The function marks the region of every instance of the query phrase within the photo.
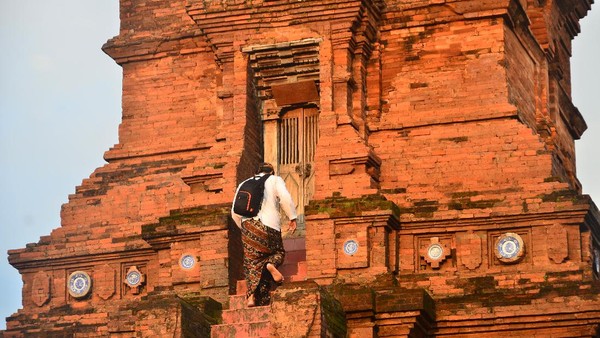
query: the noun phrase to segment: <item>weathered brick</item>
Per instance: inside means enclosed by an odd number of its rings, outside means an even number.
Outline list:
[[[298,315],[293,295],[298,292],[313,325],[278,317],[279,323],[249,325],[249,313],[230,313],[223,317],[248,335],[298,333],[310,337],[347,334],[351,337],[396,336],[497,336],[510,332],[522,336],[594,336],[600,323],[596,261],[600,254],[598,239],[600,213],[576,180],[575,143],[587,126],[571,99],[569,63],[571,42],[591,2],[457,1],[281,1],[121,1],[121,32],[102,47],[123,69],[123,113],[118,143],[103,155],[107,163],[81,182],[61,209],[61,227],[34,243],[9,252],[9,261],[23,276],[23,309],[7,319],[7,338],[44,334],[83,337],[135,334],[143,336],[207,336],[211,325],[220,322],[220,304],[243,308],[244,298],[233,295],[242,276],[240,232],[227,216],[236,185],[252,173],[261,160],[279,160],[278,131],[270,128],[288,111],[273,96],[273,86],[308,81],[318,89],[318,100],[304,103],[318,107],[318,139],[314,151],[304,233],[288,239],[287,281],[302,281],[277,291],[274,312]],[[92,276],[92,292],[78,299],[67,292],[69,274],[81,270]],[[514,261],[497,254],[500,237],[516,233],[524,250]],[[136,287],[125,283],[126,274],[133,267],[142,273],[143,282]],[[286,101],[302,100],[292,91]],[[306,300],[318,299],[316,311]]]

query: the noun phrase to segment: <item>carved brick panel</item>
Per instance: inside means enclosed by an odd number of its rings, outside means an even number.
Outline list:
[[[471,231],[470,232],[457,234],[457,256],[461,264],[470,270],[474,270],[480,266],[482,262],[482,241],[481,237]]]
[[[567,230],[562,226],[558,224],[555,224],[547,227],[547,237],[546,237],[548,252],[548,258],[554,262],[558,264],[562,263],[566,259],[568,258],[568,241]]]
[[[453,242],[452,236],[426,236],[417,238],[417,260],[419,261],[418,270],[445,270],[455,266],[455,262],[452,254]]]
[[[50,299],[51,293],[50,277],[47,273],[43,271],[38,271],[35,275],[32,282],[31,296],[32,300],[37,306],[41,307]]]
[[[121,277],[120,279],[122,296],[123,298],[136,296],[141,295],[145,295],[147,292],[146,278],[145,278],[147,270],[147,262],[132,262],[130,263],[122,264],[121,269]]]
[[[95,271],[95,275],[97,276],[96,287],[95,289],[98,296],[103,299],[106,300],[110,299],[116,292],[116,270],[108,264],[104,264]]]

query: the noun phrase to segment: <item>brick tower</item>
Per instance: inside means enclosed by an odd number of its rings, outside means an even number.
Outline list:
[[[61,227],[34,244],[9,252],[9,261],[23,277],[23,308],[8,318],[3,337],[244,337],[393,337],[596,336],[600,322],[600,213],[577,181],[574,144],[587,127],[571,99],[570,72],[571,43],[593,0],[451,0],[447,1],[383,0],[120,0],[121,33],[107,42],[102,49],[123,68],[123,114],[118,143],[103,155],[107,163],[85,179],[61,210]],[[248,309],[243,304],[240,234],[228,215],[235,187],[263,161],[274,163],[297,202],[301,226],[298,234],[284,237],[288,254],[283,268],[288,281],[274,291],[271,306]]]

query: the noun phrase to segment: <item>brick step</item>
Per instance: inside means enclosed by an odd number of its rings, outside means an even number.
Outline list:
[[[232,295],[229,296],[229,310],[236,310],[243,309],[247,308],[246,303],[247,302],[245,293],[242,294]]]
[[[279,268],[280,272],[284,275],[284,283],[286,282],[305,281],[307,274],[307,266],[306,261],[300,261],[295,263],[295,267],[293,269],[289,266],[283,265]],[[238,280],[236,287],[236,295],[246,295],[247,288],[245,280]]]
[[[211,328],[211,338],[246,338],[250,337],[257,338],[271,338],[271,323],[267,321],[261,321],[257,322],[230,324],[213,325]]]
[[[236,285],[236,295],[229,296],[229,309],[222,312],[223,324],[211,326],[211,338],[233,338],[237,337],[241,338],[254,337],[260,338],[263,337],[271,337],[270,310],[270,306],[260,306],[248,308],[246,305],[246,292],[247,288],[245,280],[239,280]]]
[[[301,251],[293,251],[291,252],[287,252],[284,263],[278,268],[281,273],[286,277],[292,276],[298,274],[298,263],[306,261],[306,251],[299,252]]]
[[[247,291],[247,284],[245,280],[238,280],[236,284],[236,295],[245,295]]]
[[[284,275],[286,281],[301,281],[306,280],[306,246],[304,237],[300,237],[298,238],[285,238],[283,241],[284,247],[286,251],[286,256],[283,264],[279,268],[280,272]]]
[[[285,281],[291,282],[300,281],[304,281],[306,280],[307,272],[307,265],[306,261],[301,261],[297,263],[297,269],[295,274],[285,277]]]
[[[268,321],[270,320],[270,306],[260,306],[258,307],[247,308],[239,309],[234,309],[226,310],[222,312],[223,324],[234,324],[255,322]]]

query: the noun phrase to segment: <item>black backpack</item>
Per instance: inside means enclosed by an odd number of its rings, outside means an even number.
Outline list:
[[[257,175],[248,179],[242,183],[235,197],[234,201],[233,210],[236,214],[247,217],[253,217],[257,215],[261,207],[264,194],[264,186],[265,182],[270,175],[271,174],[266,174],[261,177]]]

